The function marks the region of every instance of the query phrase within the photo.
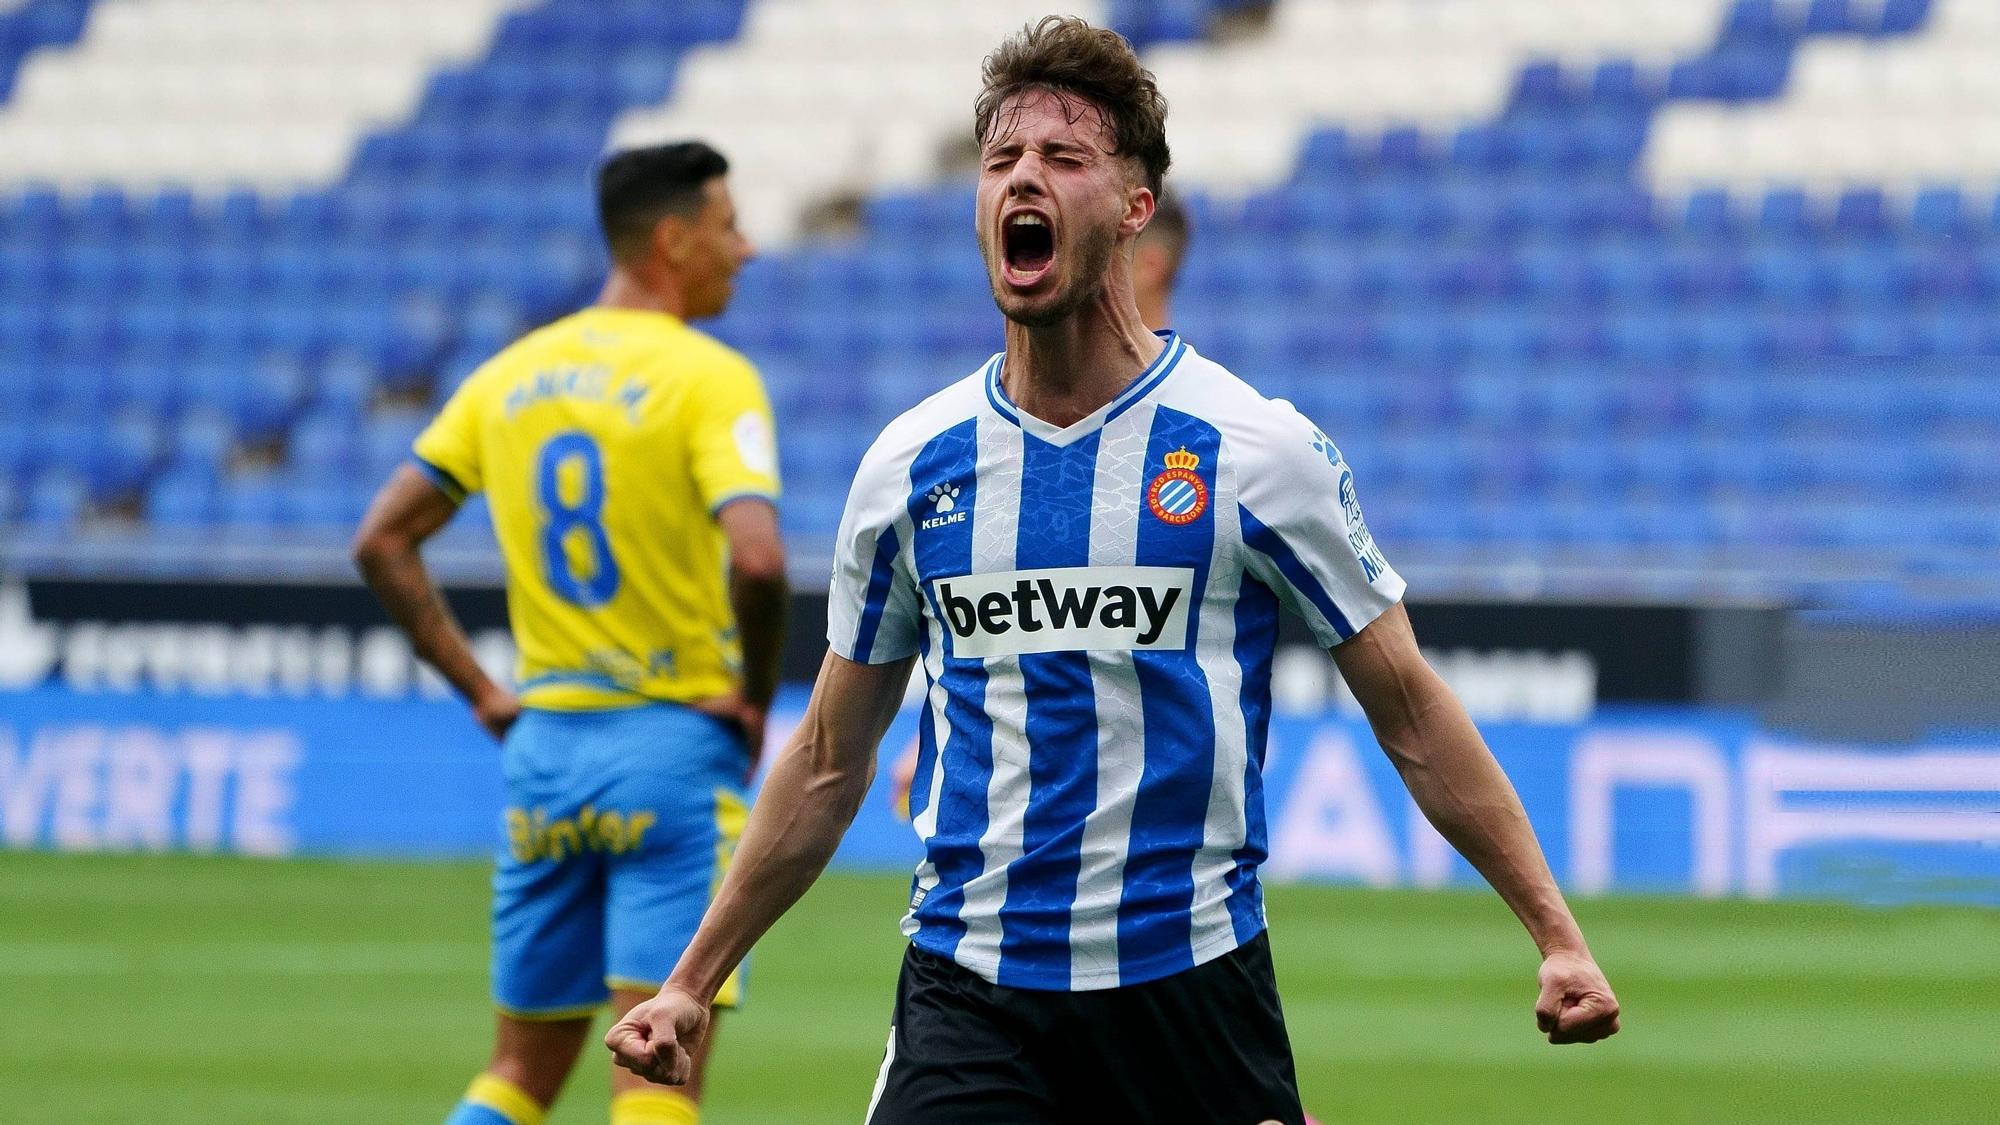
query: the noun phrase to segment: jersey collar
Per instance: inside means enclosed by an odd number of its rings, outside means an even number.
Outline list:
[[[984,375],[987,398],[994,411],[1010,423],[1043,440],[1058,445],[1066,445],[1104,426],[1141,400],[1170,375],[1189,348],[1173,330],[1160,330],[1153,334],[1164,341],[1164,347],[1150,365],[1140,373],[1112,400],[1090,414],[1066,427],[1060,427],[1020,410],[1007,397],[1000,378],[1006,353],[997,353],[988,363]]]

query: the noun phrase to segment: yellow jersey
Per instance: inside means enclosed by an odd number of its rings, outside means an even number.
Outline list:
[[[518,689],[524,705],[557,710],[591,710],[635,705],[649,700],[684,701],[731,692],[740,682],[741,651],[726,590],[725,541],[714,516],[725,505],[742,497],[776,500],[780,489],[771,409],[758,373],[742,355],[666,313],[592,307],[534,331],[469,375],[413,446],[417,464],[454,500],[485,492],[506,571],[509,615],[519,652]]]

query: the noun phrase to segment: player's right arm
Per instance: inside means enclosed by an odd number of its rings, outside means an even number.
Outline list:
[[[859,663],[828,653],[804,717],[765,781],[729,870],[688,949],[656,997],[633,1008],[609,1030],[604,1041],[620,1065],[654,1082],[685,1084],[691,1072],[690,1053],[706,1033],[710,1009],[719,988],[759,938],[803,895],[824,869],[859,810],[873,777],[877,746],[896,714],[914,658],[880,664]]]
[[[496,684],[476,661],[464,633],[427,570],[420,546],[448,522],[466,497],[484,485],[478,421],[489,383],[476,374],[458,389],[413,445],[413,461],[400,467],[378,492],[355,534],[351,556],[370,587],[411,642],[415,653],[443,676],[472,708],[479,723],[497,739],[503,737],[521,711],[513,692]]]
[[[695,937],[656,998],[634,1007],[604,1039],[620,1065],[653,1081],[681,1085],[690,1073],[689,1053],[706,1032],[710,1006],[722,983],[760,937],[817,879],[862,803],[873,776],[878,745],[900,705],[919,646],[921,618],[913,571],[897,562],[908,536],[909,449],[898,453],[886,434],[864,460],[853,482],[837,541],[829,600],[828,651],[802,721],[767,777],[731,865]]]
[[[458,509],[456,501],[416,467],[404,464],[380,489],[365,515],[353,541],[352,556],[365,581],[409,639],[417,655],[441,674],[470,704],[480,724],[496,738],[502,738],[520,712],[515,695],[493,681],[475,659],[467,637],[427,571],[420,546],[447,523]]]

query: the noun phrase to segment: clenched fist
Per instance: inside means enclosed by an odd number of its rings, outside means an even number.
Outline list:
[[[652,1082],[677,1086],[686,1084],[692,1076],[693,1056],[707,1031],[710,1014],[709,1006],[669,983],[653,999],[637,1004],[608,1030],[604,1041],[618,1065]]]
[[[1588,955],[1559,952],[1545,958],[1539,974],[1540,993],[1535,1008],[1538,1026],[1552,1044],[1589,1043],[1609,1037],[1619,1030],[1619,1005],[1603,973]]]

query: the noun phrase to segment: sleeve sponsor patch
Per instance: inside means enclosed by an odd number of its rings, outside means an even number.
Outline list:
[[[761,414],[755,411],[746,411],[737,418],[732,427],[732,434],[738,454],[746,468],[763,475],[775,476],[778,468],[774,437],[769,424]]]

